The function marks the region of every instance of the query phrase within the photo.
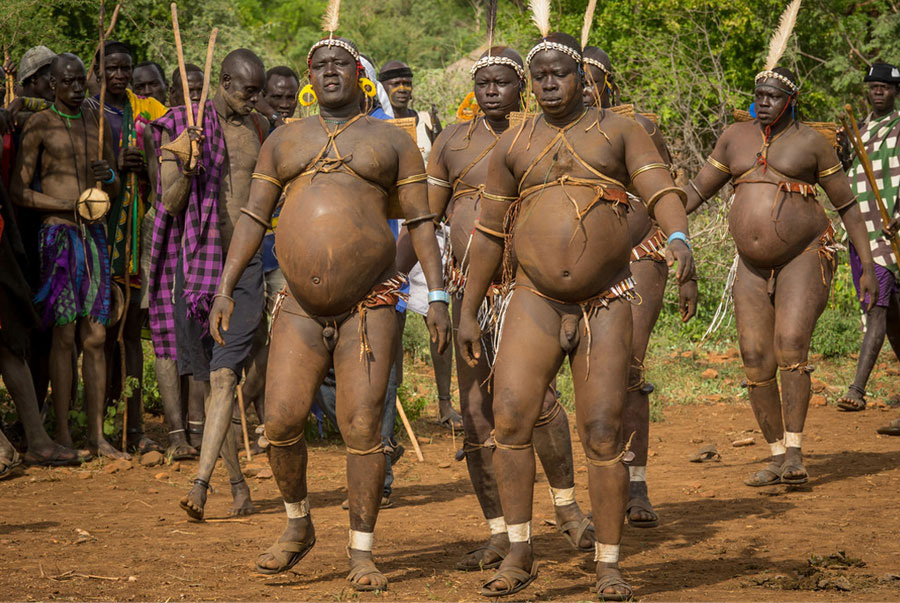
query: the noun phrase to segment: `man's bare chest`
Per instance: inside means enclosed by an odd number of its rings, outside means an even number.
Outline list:
[[[389,188],[396,179],[397,166],[396,151],[387,141],[379,140],[377,136],[367,136],[359,132],[347,132],[331,138],[318,133],[308,138],[299,138],[289,143],[282,154],[282,162],[289,180],[304,174],[350,173],[370,182]]]

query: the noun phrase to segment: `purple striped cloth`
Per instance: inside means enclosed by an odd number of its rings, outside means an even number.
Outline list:
[[[151,334],[156,355],[163,358],[176,358],[174,288],[178,254],[182,254],[184,273],[183,295],[190,316],[206,324],[223,265],[224,255],[218,224],[218,200],[220,181],[226,158],[225,139],[212,101],[208,101],[204,114],[203,135],[198,175],[194,177],[187,204],[181,215],[173,216],[166,212],[159,200],[151,238],[149,285],[148,290]],[[152,122],[154,138],[158,155],[163,130],[172,141],[187,128],[187,114],[184,106],[171,108],[166,115]],[[162,194],[160,178],[156,184],[159,199]]]

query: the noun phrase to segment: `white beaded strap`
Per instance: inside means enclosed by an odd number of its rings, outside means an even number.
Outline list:
[[[542,51],[546,51],[553,50],[561,52],[569,56],[578,63],[581,63],[583,59],[582,54],[572,48],[560,43],[544,40],[533,47],[527,56],[525,63],[527,68],[530,63],[536,54]]]
[[[477,71],[485,67],[496,65],[502,65],[512,68],[516,73],[520,80],[525,80],[525,73],[523,68],[516,62],[508,57],[498,56],[487,56],[479,59],[470,70],[470,74],[473,80],[475,78]]]
[[[762,80],[771,78],[775,79],[786,85],[792,93],[796,93],[800,88],[786,76],[770,70],[766,70],[759,73],[755,77],[755,84],[758,86]]]
[[[310,50],[307,57],[307,62],[309,62],[314,52],[319,48],[326,46],[337,46],[345,50],[351,54],[355,60],[359,61],[359,55],[358,50],[348,43],[342,40],[331,37],[318,41],[313,45]]]
[[[583,61],[585,64],[593,66],[599,69],[603,72],[609,75],[612,75],[611,71],[604,65],[599,61],[588,57],[584,57]]]

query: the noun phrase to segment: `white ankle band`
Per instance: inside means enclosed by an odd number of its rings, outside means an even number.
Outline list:
[[[296,519],[306,517],[309,515],[310,511],[309,501],[308,503],[308,497],[298,502],[292,503],[284,501],[285,508],[288,519]]]
[[[620,545],[611,545],[595,542],[595,551],[594,562],[617,563],[619,559],[619,553]]]
[[[574,493],[575,489],[574,486],[569,488],[553,488],[552,485],[549,489],[551,498],[554,506],[566,506],[575,503],[575,498]]]
[[[349,532],[349,541],[348,546],[350,549],[362,551],[372,551],[374,542],[374,533],[368,533],[356,531],[351,529]]]
[[[646,482],[646,466],[637,466],[629,465],[628,467],[631,482]]]
[[[780,439],[770,443],[769,444],[772,455],[775,456],[782,455],[786,453],[786,448],[784,444],[784,441]]]
[[[531,543],[531,529],[532,525],[530,520],[529,522],[518,524],[507,524],[508,535],[510,543],[519,542],[524,542]]]
[[[500,516],[495,518],[487,519],[486,521],[492,536],[498,534],[507,533],[507,528],[504,517]]]
[[[802,448],[802,432],[790,432],[784,431],[784,445],[787,447]]]

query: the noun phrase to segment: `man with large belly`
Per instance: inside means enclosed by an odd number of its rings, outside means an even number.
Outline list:
[[[550,34],[544,24],[542,41],[533,48],[526,61],[533,81],[533,91],[544,112],[505,132],[493,151],[471,251],[471,262],[458,334],[463,359],[474,367],[482,353],[477,312],[498,267],[502,264],[505,283],[512,281],[510,253],[517,257],[514,290],[505,313],[503,332],[494,366],[494,465],[511,548],[497,575],[484,585],[484,596],[499,596],[519,591],[535,579],[536,570],[531,541],[532,491],[535,471],[532,436],[545,390],[565,358],[569,358],[574,383],[577,427],[589,464],[589,486],[596,532],[597,592],[608,601],[631,597],[631,590],[618,571],[618,549],[624,517],[628,478],[623,461],[631,457],[621,422],[631,357],[633,280],[629,268],[632,245],[627,219],[626,182],[647,202],[648,210],[669,236],[681,283],[693,276],[693,260],[687,241],[687,219],[676,187],[647,133],[635,121],[602,108],[584,108],[581,44],[568,34]]]
[[[258,254],[240,276],[236,288],[229,293],[239,309],[228,333],[213,346],[206,325],[217,286],[222,273],[223,255],[232,237],[236,221],[247,204],[252,173],[267,126],[252,110],[264,85],[265,71],[263,63],[251,50],[239,49],[230,52],[222,62],[218,88],[212,101],[204,107],[203,123],[192,129],[187,128],[187,111],[195,111],[193,104],[189,107],[173,107],[165,116],[153,122],[159,156],[159,207],[151,240],[151,273],[148,285],[151,326],[157,356],[176,357],[179,373],[209,384],[209,402],[197,476],[190,491],[180,501],[181,508],[193,519],[203,520],[209,482],[220,453],[229,476],[233,501],[230,515],[245,515],[255,511],[238,461],[237,444],[230,427],[235,392],[263,310],[262,269]],[[166,146],[185,132],[193,138],[202,134],[200,157],[191,157],[185,166]]]
[[[636,458],[628,465],[629,490],[625,516],[630,526],[638,528],[653,528],[659,524],[659,517],[650,502],[646,479],[650,414],[649,393],[653,392],[653,386],[645,381],[645,357],[651,334],[661,311],[668,272],[665,234],[651,218],[643,200],[630,193],[629,198],[630,210],[627,215],[628,225],[633,245],[630,268],[635,281],[635,290],[642,303],[631,305],[633,322],[632,343],[632,356],[623,422],[624,434],[635,433],[631,448]],[[612,106],[613,75],[611,62],[606,52],[597,47],[587,46],[584,50],[584,66],[587,82],[585,89],[585,104],[607,108]],[[634,118],[649,134],[666,167],[672,163],[664,138],[659,129],[651,119],[639,113],[634,113]],[[680,308],[683,320],[688,321],[697,308],[687,300],[696,299],[697,284],[694,279],[681,284]]]
[[[219,323],[227,330],[232,310],[231,291],[243,269],[256,252],[283,188],[286,197],[276,233],[276,245],[287,286],[274,316],[267,380],[265,437],[269,440],[269,461],[285,503],[288,523],[280,539],[257,559],[257,571],[269,574],[290,570],[316,543],[310,515],[306,479],[307,450],[302,431],[315,394],[332,363],[336,373],[338,426],[346,444],[350,519],[350,581],[356,590],[385,590],[388,579],[375,567],[372,556],[373,534],[381,497],[385,467],[380,431],[385,391],[399,338],[394,307],[405,278],[395,268],[396,243],[387,222],[388,191],[395,186],[410,235],[432,292],[427,324],[433,338],[439,338],[441,349],[447,345],[449,332],[448,295],[441,288],[441,262],[433,225],[434,214],[428,211],[423,160],[413,140],[401,128],[360,114],[360,79],[364,73],[355,44],[333,35],[313,45],[308,57],[311,82],[321,113],[274,130],[260,152],[245,214],[238,222],[210,320],[210,330],[219,339]]]
[[[798,84],[792,71],[778,67],[756,75],[755,103],[758,118],[727,127],[698,176],[685,187],[690,213],[731,180],[735,191],[728,222],[739,256],[733,292],[737,328],[751,405],[772,454],[771,462],[744,482],[749,486],[807,483],[809,477],[802,462],[801,441],[810,395],[809,345],[815,324],[826,303],[836,261],[833,228],[821,204],[816,199],[816,183],[821,186],[839,215],[862,260],[861,296],[867,293],[875,301],[878,290],[867,232],[850,186],[834,148],[822,135],[795,119]],[[781,374],[781,395],[776,379]]]
[[[481,111],[474,120],[448,126],[436,140],[428,166],[429,202],[432,211],[450,220],[451,252],[448,289],[456,299],[453,308],[454,325],[458,327],[468,265],[472,257],[468,254],[488,172],[490,154],[509,125],[508,114],[519,110],[520,96],[525,84],[524,64],[520,55],[510,48],[493,46],[473,65],[474,94]],[[474,367],[458,361],[457,372],[465,435],[463,451],[472,483],[491,533],[490,542],[468,553],[455,566],[461,570],[489,569],[499,566],[510,547],[492,463],[493,391],[489,386],[491,371],[488,355],[493,356],[491,337],[486,337],[486,347],[491,348]],[[547,475],[558,528],[575,548],[593,550],[593,524],[580,510],[574,498],[574,475],[568,417],[558,400],[554,386],[546,388],[535,432],[535,448]],[[482,324],[494,326],[507,293],[496,279],[482,309]]]

